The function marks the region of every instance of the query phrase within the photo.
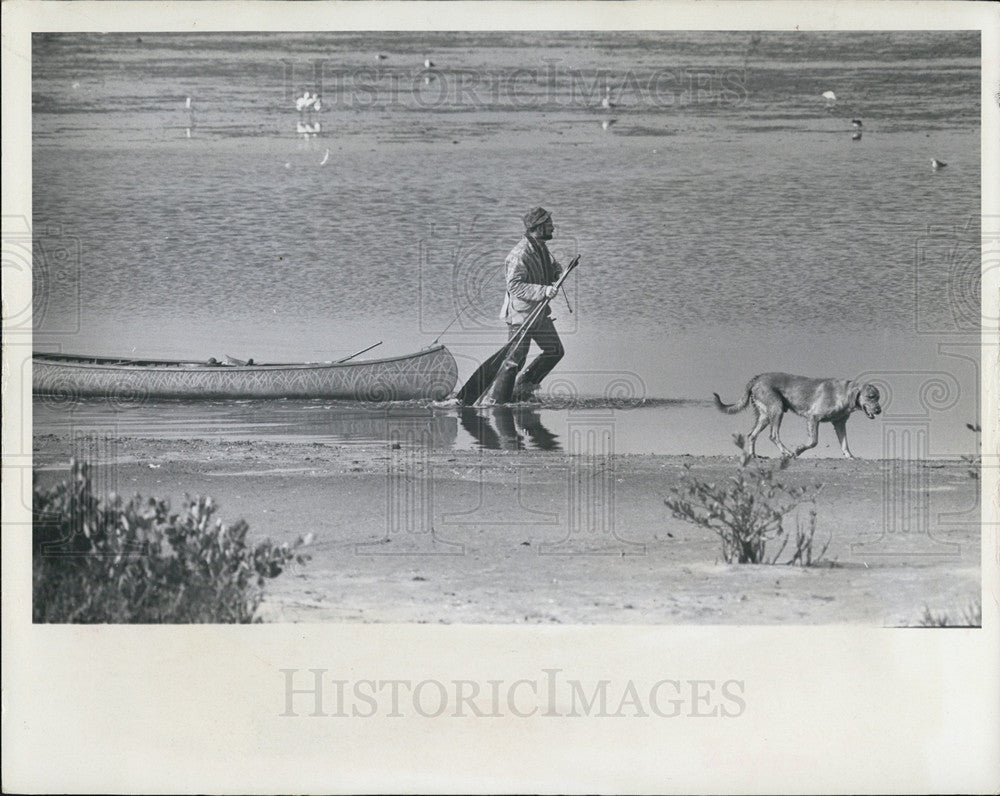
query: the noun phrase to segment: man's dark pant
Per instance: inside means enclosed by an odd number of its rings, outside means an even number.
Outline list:
[[[545,316],[537,320],[506,359],[496,380],[489,393],[491,399],[497,403],[505,403],[511,400],[516,380],[519,385],[539,385],[564,355],[564,349],[551,317]],[[541,349],[541,353],[518,375],[525,363],[532,339]],[[508,324],[510,341],[516,334],[520,326]]]

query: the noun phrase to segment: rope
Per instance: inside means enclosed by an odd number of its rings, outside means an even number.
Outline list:
[[[570,314],[573,314],[573,310],[568,298],[564,285],[560,285],[560,291],[563,296]]]
[[[441,337],[456,323],[463,311],[465,311],[466,307],[460,307],[454,318],[452,320],[439,334],[435,339],[431,345],[435,345],[439,342]]]
[[[432,344],[433,345],[437,344],[442,336],[450,329],[459,318],[461,314],[465,308],[463,307],[459,309],[454,318],[439,334],[435,339]]]

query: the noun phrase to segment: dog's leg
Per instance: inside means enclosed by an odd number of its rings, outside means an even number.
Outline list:
[[[783,457],[793,457],[794,453],[785,446],[780,439],[779,433],[784,411],[780,406],[771,410],[769,420],[771,425],[770,438],[774,444],[778,447]]]
[[[750,445],[750,455],[756,458],[756,451],[755,447],[757,438],[770,422],[766,413],[762,411],[755,403],[754,408],[756,415],[756,419],[754,427],[749,433],[748,438]]]
[[[846,458],[852,459],[856,458],[849,450],[847,439],[846,428],[847,418],[832,421],[838,440],[840,443],[843,453]]]
[[[819,421],[813,417],[807,418],[807,432],[809,436],[807,443],[798,447],[795,452],[795,456],[799,456],[803,452],[816,446],[818,442],[818,433]]]

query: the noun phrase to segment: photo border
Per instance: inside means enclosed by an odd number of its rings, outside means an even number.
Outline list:
[[[3,786],[10,792],[591,792],[724,793],[867,792],[995,792],[1000,783],[1000,626],[998,622],[998,468],[982,468],[982,628],[940,630],[827,627],[295,625],[251,626],[44,626],[31,623],[30,439],[3,461]],[[31,218],[31,31],[455,30],[492,29],[581,30],[701,29],[708,30],[980,30],[983,38],[982,142],[982,215],[1000,215],[1000,6],[965,2],[537,2],[239,2],[239,14],[226,2],[44,2],[9,0],[3,4],[3,219]],[[285,670],[305,673],[316,668],[342,680],[546,682],[546,669],[591,686],[605,679],[634,683],[641,698],[656,682],[742,682],[743,709],[736,716],[610,717],[568,715],[566,706],[524,717],[507,708],[500,717],[324,716],[287,715]],[[4,333],[3,416],[31,428],[30,347]],[[983,457],[1000,454],[996,329],[982,329]],[[999,286],[995,269],[983,279],[984,317],[995,318]]]

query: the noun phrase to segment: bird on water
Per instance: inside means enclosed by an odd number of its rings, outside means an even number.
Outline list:
[[[299,112],[303,112],[313,105],[314,100],[309,91],[307,89],[303,95],[296,100],[296,108]]]

